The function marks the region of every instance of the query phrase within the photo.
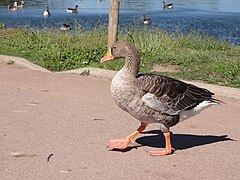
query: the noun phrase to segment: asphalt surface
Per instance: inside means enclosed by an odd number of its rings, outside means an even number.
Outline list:
[[[163,137],[155,124],[149,125],[145,131],[136,138],[136,145],[142,146],[129,148],[124,151],[109,151],[106,147],[110,139],[123,138],[136,129],[140,123],[115,105],[110,94],[110,80],[105,78],[90,76],[81,76],[77,74],[43,72],[37,69],[32,70],[21,65],[14,64],[8,65],[0,59],[0,179],[6,180],[19,179],[29,180],[36,179],[52,179],[56,180],[75,179],[240,179],[240,158],[239,153],[240,145],[239,141],[240,135],[239,131],[240,123],[240,99],[221,96],[216,96],[226,104],[213,106],[205,110],[200,114],[173,127],[172,144],[176,150],[173,155],[158,157],[151,157],[146,151],[162,148],[164,144]]]

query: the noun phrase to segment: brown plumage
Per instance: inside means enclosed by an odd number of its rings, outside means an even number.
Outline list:
[[[125,58],[125,63],[123,67],[116,75],[113,79],[111,85],[111,91],[113,99],[118,106],[129,113],[141,122],[141,125],[138,130],[131,134],[125,139],[115,140],[111,140],[109,144],[109,148],[116,149],[123,149],[127,147],[129,142],[137,135],[143,131],[149,123],[156,123],[164,134],[166,142],[166,149],[159,151],[150,151],[150,154],[154,156],[171,154],[173,151],[170,141],[170,127],[175,125],[180,121],[192,117],[211,105],[217,103],[218,101],[212,98],[214,94],[206,89],[200,88],[191,84],[188,84],[178,80],[168,77],[151,74],[138,74],[140,63],[140,58],[135,48],[127,42],[116,42],[109,50],[107,54],[100,60],[103,63],[114,59]]]

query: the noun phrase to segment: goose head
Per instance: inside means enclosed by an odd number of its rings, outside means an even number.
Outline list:
[[[127,74],[133,76],[134,78],[137,74],[139,70],[140,64],[140,58],[138,54],[136,49],[129,43],[125,41],[118,41],[120,42],[116,42],[107,52],[101,60],[100,62],[103,63],[114,60],[115,59],[125,58],[125,63],[122,69],[125,72],[127,72]]]
[[[67,26],[70,26],[70,20],[68,19],[66,23]]]
[[[144,14],[143,16],[142,14],[141,19],[143,21],[146,19]]]
[[[125,58],[125,59],[129,57],[136,57],[138,58],[137,50],[129,43],[125,41],[120,41],[118,42],[117,42],[109,48],[107,52],[101,60],[101,63],[103,63],[117,59],[121,58]]]

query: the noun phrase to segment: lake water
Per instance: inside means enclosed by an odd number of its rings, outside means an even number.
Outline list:
[[[175,0],[171,1],[174,4],[174,9],[162,10],[162,0],[121,0],[120,5],[120,14],[119,21],[120,27],[128,26],[134,23],[138,23],[141,24],[140,18],[143,14],[147,17],[151,19],[152,23],[149,27],[159,27],[163,30],[171,33],[180,31],[185,33],[194,30],[196,30],[202,33],[206,33],[219,39],[226,40],[236,45],[240,45],[240,0]],[[70,19],[72,25],[77,24],[82,28],[92,28],[98,23],[107,24],[108,20],[109,0],[70,0],[66,1],[62,0],[25,0],[25,7],[14,12],[8,10],[7,6],[10,1],[8,0],[0,0],[0,23],[5,23],[7,27],[26,26],[34,27],[38,29],[43,28],[59,28],[60,24],[65,23],[67,19]],[[73,7],[77,4],[79,7],[79,12],[76,14],[67,14],[65,9],[68,7]],[[42,15],[44,10],[48,5],[52,15],[45,19]],[[170,1],[165,0],[168,4]]]

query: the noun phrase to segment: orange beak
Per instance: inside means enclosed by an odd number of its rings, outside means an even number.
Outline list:
[[[114,58],[111,53],[111,49],[109,49],[102,59],[101,58],[100,62],[103,63],[113,60]]]

